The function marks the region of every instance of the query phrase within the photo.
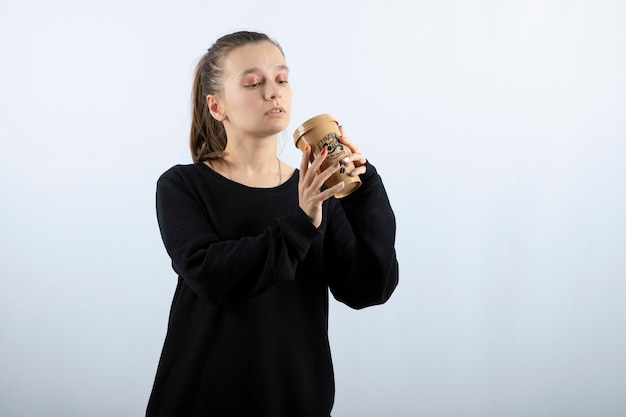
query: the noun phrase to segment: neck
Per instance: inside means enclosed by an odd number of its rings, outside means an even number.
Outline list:
[[[260,174],[268,170],[275,172],[277,155],[277,141],[275,137],[264,140],[242,141],[233,140],[229,139],[226,147],[224,160],[230,164],[232,168],[243,169],[254,174]]]
[[[282,183],[283,179],[282,172],[282,164],[278,158],[276,153],[277,147],[277,138],[275,136],[265,139],[254,138],[256,140],[242,141],[229,138],[221,166],[221,173],[233,181],[249,186],[265,188],[268,187],[274,187]]]

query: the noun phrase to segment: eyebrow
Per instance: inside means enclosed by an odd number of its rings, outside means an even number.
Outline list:
[[[254,73],[263,71],[258,67],[253,67],[242,72],[239,76],[239,78],[240,78],[248,74]],[[284,64],[280,64],[275,66],[274,69],[280,70],[284,70],[289,71],[289,70],[288,66]]]

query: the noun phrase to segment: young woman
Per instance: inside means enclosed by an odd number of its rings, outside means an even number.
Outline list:
[[[332,197],[341,189],[342,183],[324,190],[323,181],[339,168],[333,165],[321,173],[316,172],[327,155],[323,151],[309,164],[311,149],[305,151],[298,171],[277,158],[277,135],[289,126],[291,103],[290,73],[280,46],[262,33],[239,32],[220,37],[201,59],[195,73],[193,118],[190,141],[193,164],[175,166],[162,175],[157,184],[157,214],[161,235],[179,280],[171,308],[167,333],[146,415],[151,416],[329,416],[334,400],[334,379],[327,332],[329,288],[336,299],[356,309],[386,302],[398,283],[398,269],[395,253],[395,219],[379,175],[351,141],[343,135],[340,140],[354,152],[350,156],[363,183],[353,194],[340,200]]]

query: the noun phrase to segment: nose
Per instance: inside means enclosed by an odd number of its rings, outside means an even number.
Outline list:
[[[268,88],[265,95],[266,95],[266,99],[269,101],[275,101],[281,98],[281,94],[279,92],[272,88]]]

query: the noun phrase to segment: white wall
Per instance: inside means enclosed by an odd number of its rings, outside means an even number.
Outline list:
[[[626,4],[617,0],[447,1],[329,1],[305,2],[112,0],[107,2],[2,0],[0,7],[0,410],[1,416],[142,416],[161,348],[175,279],[159,237],[154,211],[154,188],[157,177],[173,164],[189,162],[187,147],[191,77],[195,61],[218,36],[239,29],[262,30],[278,40],[286,51],[295,98],[292,123],[283,140],[282,158],[296,166],[300,157],[291,142],[291,131],[303,120],[321,112],[334,114],[384,177],[397,217],[401,282],[394,297],[384,306],[355,312],[336,302],[331,305],[331,338],[338,382],[334,416],[621,416],[626,414],[626,191],[626,51]]]

